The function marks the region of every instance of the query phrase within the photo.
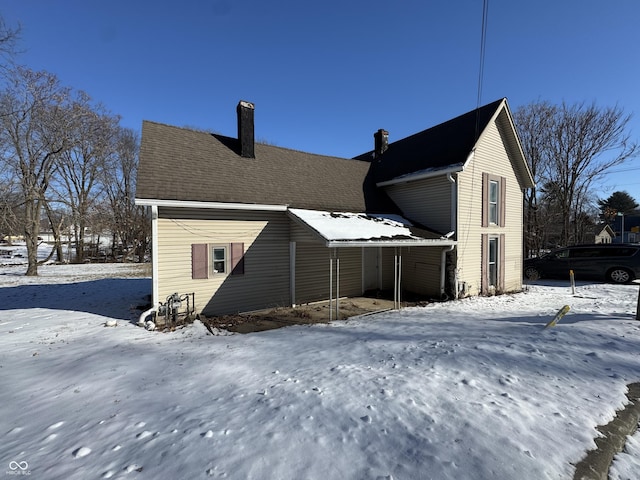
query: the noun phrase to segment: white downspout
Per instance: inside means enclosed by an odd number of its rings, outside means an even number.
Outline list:
[[[451,207],[451,224],[450,231],[456,232],[456,240],[458,231],[457,224],[457,209],[458,205],[457,194],[457,181],[453,177],[452,173],[447,173],[447,179],[451,185],[450,201]],[[441,266],[441,283],[440,287],[441,291],[441,298],[445,297],[446,267],[446,253],[453,250],[454,246],[451,246],[447,249],[442,251]],[[458,278],[457,259],[454,271],[454,298],[458,299]],[[475,154],[473,149],[469,156],[468,160]]]
[[[152,229],[152,304],[154,306],[159,305],[159,289],[158,282],[159,268],[158,261],[159,257],[158,246],[158,205],[151,205]]]
[[[456,232],[458,231],[457,226],[457,183],[455,178],[454,180],[452,173],[448,173],[446,177],[451,185],[451,196],[450,200],[451,208],[450,231]]]
[[[157,306],[159,305],[158,272],[158,221],[158,209],[157,205],[152,205],[151,208],[152,230],[152,243],[151,247],[152,253],[152,306],[139,316],[138,325],[150,329],[156,328],[153,322],[147,326],[146,320],[148,316],[157,311]]]

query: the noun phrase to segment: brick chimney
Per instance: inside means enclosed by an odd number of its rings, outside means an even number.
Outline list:
[[[389,133],[383,129],[379,129],[374,135],[374,158],[381,156],[388,148],[388,137]]]
[[[240,101],[237,106],[238,134],[238,138],[240,146],[240,156],[247,158],[255,158],[254,118],[254,104],[246,101]]]

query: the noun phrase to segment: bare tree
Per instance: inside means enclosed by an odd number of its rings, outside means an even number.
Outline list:
[[[514,118],[525,156],[527,160],[535,183],[534,188],[524,191],[525,249],[526,255],[539,255],[547,237],[546,222],[542,220],[539,202],[539,191],[537,187],[545,180],[544,173],[547,169],[546,165],[547,159],[545,152],[545,147],[548,142],[547,137],[556,109],[553,105],[543,101],[525,106],[518,109],[514,112]]]
[[[137,133],[130,129],[121,128],[119,133],[116,154],[109,170],[104,172],[110,177],[110,181],[105,181],[106,189],[111,215],[111,225],[114,249],[120,248],[123,261],[134,253],[139,261],[143,261],[150,233],[150,224],[145,207],[136,206],[134,202],[135,196],[135,185],[138,163],[139,141]]]
[[[571,221],[577,226],[576,217],[585,210],[585,199],[594,197],[587,193],[593,183],[601,178],[606,171],[622,163],[636,155],[638,151],[638,145],[631,141],[626,129],[631,116],[625,114],[620,107],[598,107],[594,104],[588,105],[582,103],[571,105],[563,103],[554,118],[548,150],[549,164],[548,176],[556,181],[560,189],[560,206],[563,216],[561,240],[566,246],[576,239],[576,233],[571,227]]]
[[[104,192],[104,184],[100,181],[106,178],[102,173],[110,160],[115,154],[119,119],[109,113],[100,105],[92,105],[89,96],[82,92],[73,107],[75,111],[73,129],[70,133],[72,137],[70,148],[61,153],[56,172],[57,183],[56,190],[63,189],[58,198],[70,209],[73,230],[75,250],[75,261],[84,262],[85,250],[85,232],[90,225],[89,220],[95,204]]]
[[[70,146],[69,125],[73,120],[70,89],[61,86],[57,78],[52,74],[41,71],[34,71],[24,67],[16,67],[9,71],[5,89],[0,94],[0,140],[5,148],[5,158],[9,170],[18,183],[25,217],[24,224],[24,232],[28,259],[27,276],[37,276],[37,253],[40,228],[40,217],[56,162],[60,155]]]
[[[13,28],[7,25],[3,17],[0,15],[0,56],[7,58],[11,58],[16,53],[17,43],[20,37],[21,30],[20,26]]]
[[[618,107],[599,107],[594,104],[588,105],[581,103],[570,105],[564,103],[558,106],[552,106],[544,102],[523,107],[521,116],[527,118],[527,114],[541,110],[545,112],[545,120],[541,123],[523,121],[517,125],[524,144],[531,142],[525,153],[539,158],[542,169],[539,173],[539,179],[552,188],[546,190],[553,193],[553,201],[548,203],[557,207],[560,219],[558,243],[566,245],[580,241],[587,219],[592,217],[594,196],[591,191],[595,183],[610,169],[627,161],[638,154],[638,145],[630,140],[630,135],[626,130],[631,117]],[[545,221],[548,226],[553,219],[538,219],[538,224]],[[535,132],[528,131],[535,128]]]

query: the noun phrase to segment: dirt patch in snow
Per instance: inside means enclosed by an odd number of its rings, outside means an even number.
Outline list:
[[[332,320],[336,320],[334,311],[331,316],[328,302],[323,302],[298,306],[293,308],[287,307],[280,307],[253,312],[240,314],[206,317],[200,314],[200,319],[208,329],[218,328],[238,333],[247,333],[268,330],[288,326],[321,323],[328,323]],[[373,313],[379,311],[393,309],[393,301],[376,298],[358,297],[340,300],[339,307],[339,320],[344,320],[355,316]]]

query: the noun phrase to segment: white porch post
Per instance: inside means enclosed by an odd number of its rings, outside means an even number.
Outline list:
[[[334,297],[335,299],[335,320],[339,319],[339,278],[340,270],[339,259],[336,248],[330,248],[330,264],[329,262],[330,271],[329,277],[330,283],[330,296],[329,301],[330,321],[332,321],[334,317]],[[334,257],[335,259],[335,298],[333,295],[333,291]]]
[[[339,320],[339,281],[340,269],[339,258],[340,257],[336,256],[336,320]]]
[[[290,273],[289,271],[290,279],[290,302],[292,307],[296,306],[295,290],[296,268],[296,242],[293,240],[290,244],[289,252],[290,260]]]
[[[400,249],[396,247],[394,254],[394,309],[401,309],[401,290],[402,262],[401,247]]]
[[[333,319],[333,261],[332,250],[330,250],[330,257],[329,268],[330,272],[329,277],[329,307],[330,319],[328,320],[332,321]]]

